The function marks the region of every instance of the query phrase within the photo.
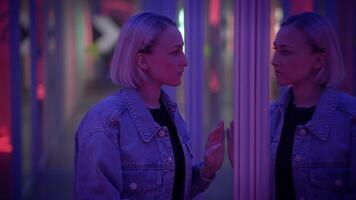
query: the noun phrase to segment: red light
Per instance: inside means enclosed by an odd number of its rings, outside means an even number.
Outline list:
[[[12,150],[12,146],[10,142],[9,133],[5,126],[1,126],[0,129],[0,153],[11,153],[13,149]]]
[[[297,14],[302,12],[313,11],[313,1],[311,0],[292,0],[290,1],[291,5],[291,13],[294,14],[292,15]]]
[[[210,1],[209,14],[209,21],[212,26],[217,26],[219,24],[220,16],[220,0],[212,0]]]
[[[216,70],[213,70],[210,77],[209,87],[212,93],[217,93],[220,89],[220,84],[218,78],[218,76]]]
[[[43,84],[39,84],[37,87],[37,98],[40,100],[44,100],[45,96],[45,88]]]

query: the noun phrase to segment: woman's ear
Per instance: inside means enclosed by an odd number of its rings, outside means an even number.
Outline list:
[[[146,55],[141,53],[138,53],[136,56],[136,63],[141,70],[146,71],[149,69],[149,66]]]
[[[318,70],[322,68],[326,62],[326,53],[317,53],[316,56],[313,66],[313,69]]]

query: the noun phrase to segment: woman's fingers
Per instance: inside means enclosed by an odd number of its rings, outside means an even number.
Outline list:
[[[234,147],[234,124],[232,120],[230,123],[230,128],[227,129],[226,132],[228,148],[228,157],[230,162],[233,168]]]
[[[217,143],[215,144],[214,144],[210,147],[207,149],[206,148],[206,153],[207,155],[211,155],[218,151],[218,150],[223,148],[223,144],[221,143]]]
[[[224,124],[221,120],[221,122],[219,122],[218,126],[209,134],[207,142],[207,146],[209,144],[218,142],[223,143],[224,141]]]
[[[224,124],[221,120],[221,122],[219,122],[217,127],[209,134],[207,142],[205,148],[205,155],[204,162],[206,166],[206,170],[205,174],[211,174],[209,175],[216,173],[216,171],[220,169],[222,165],[224,158],[224,151],[225,153],[224,143],[225,133],[224,128]]]
[[[232,136],[230,128],[227,128],[226,131],[226,135],[228,143],[229,141],[230,143],[233,138],[232,137],[234,136]]]

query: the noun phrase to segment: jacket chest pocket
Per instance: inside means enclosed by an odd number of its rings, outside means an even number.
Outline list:
[[[155,199],[159,199],[159,193],[161,188],[162,182],[162,174],[158,170],[148,169],[128,169],[123,171],[123,198],[133,199],[131,200],[138,199],[143,200],[150,199],[154,200]]]
[[[311,184],[318,188],[322,190],[338,192],[344,192],[347,188],[349,176],[349,169],[345,167],[326,167],[322,168],[314,168],[310,169],[309,179],[310,179]]]

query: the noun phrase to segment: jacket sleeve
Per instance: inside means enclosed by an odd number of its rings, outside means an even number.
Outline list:
[[[114,199],[116,200],[121,199],[120,194],[123,189],[122,179],[121,158],[119,148],[117,142],[115,142],[114,136],[103,131],[99,131],[92,134],[84,140],[80,141],[76,140],[75,170],[75,184],[74,193],[75,199]]]
[[[345,196],[345,200],[352,200],[356,199],[356,115],[353,115],[351,127],[351,141],[350,164],[350,184],[349,182],[350,187],[350,191],[351,191],[350,195]]]
[[[193,166],[192,171],[192,183],[191,194],[191,198],[193,198],[198,195],[198,194],[203,192],[207,189],[211,182],[215,179],[215,175],[211,178],[204,177],[201,173],[201,169],[203,165],[203,162]]]

